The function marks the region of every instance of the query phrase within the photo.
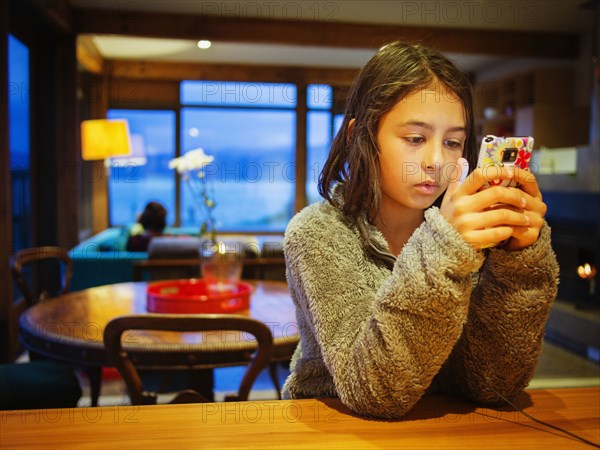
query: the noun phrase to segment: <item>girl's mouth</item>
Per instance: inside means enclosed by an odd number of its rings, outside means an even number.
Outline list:
[[[426,181],[415,185],[415,188],[420,192],[427,195],[435,193],[439,188],[439,184],[434,181]]]

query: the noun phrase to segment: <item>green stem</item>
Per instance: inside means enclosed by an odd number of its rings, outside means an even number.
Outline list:
[[[217,240],[216,221],[214,215],[214,210],[215,204],[208,194],[207,189],[207,183],[205,179],[200,179],[195,172],[194,177],[188,173],[187,180],[187,184],[194,198],[201,200],[199,207],[203,213],[206,219],[203,223],[201,229],[201,235],[207,233],[208,233],[212,242],[216,244]]]

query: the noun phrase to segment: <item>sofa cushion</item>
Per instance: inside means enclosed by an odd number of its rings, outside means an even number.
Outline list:
[[[126,248],[127,241],[129,237],[129,227],[113,227],[105,230],[89,239],[87,242],[88,246],[95,246],[97,251],[103,252],[112,251],[124,251]]]
[[[199,251],[202,241],[200,238],[188,236],[157,236],[152,239],[148,247],[148,259],[178,259],[199,258]]]

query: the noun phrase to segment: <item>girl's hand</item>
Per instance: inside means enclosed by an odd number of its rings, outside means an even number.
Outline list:
[[[537,240],[537,234],[528,228],[537,226],[537,216],[532,212],[526,215],[525,208],[535,208],[539,209],[534,197],[537,184],[529,186],[527,193],[520,189],[495,186],[483,189],[487,181],[501,179],[509,179],[514,178],[513,172],[504,167],[487,167],[483,169],[478,168],[469,175],[463,182],[459,183],[461,164],[459,159],[455,172],[451,178],[440,209],[441,213],[446,219],[473,248],[480,249],[496,245],[510,238],[508,245],[512,248],[521,248],[520,245],[528,245],[534,234]],[[526,177],[521,174],[514,180],[522,182]],[[502,203],[502,207],[497,206]],[[536,224],[532,224],[532,219]]]
[[[533,173],[528,170],[515,168],[513,178],[519,185],[519,188],[509,188],[521,190],[525,198],[526,203],[522,208],[523,213],[529,217],[529,225],[525,226],[515,226],[510,239],[504,248],[511,250],[524,248],[532,244],[538,239],[543,224],[543,220],[548,207],[542,200],[542,196],[536,179]]]

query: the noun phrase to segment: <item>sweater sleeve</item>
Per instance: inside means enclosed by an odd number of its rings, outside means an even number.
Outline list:
[[[462,335],[443,372],[451,384],[452,389],[456,389],[476,401],[483,403],[500,403],[502,398],[496,392],[507,398],[513,397],[527,386],[533,376],[541,349],[545,326],[551,305],[557,294],[559,268],[550,243],[550,228],[544,223],[539,239],[529,247],[518,251],[507,251],[500,249],[492,249],[482,269],[479,282],[472,295],[467,321]]]
[[[441,216],[435,207],[426,212],[426,220],[414,233],[399,256],[391,274],[386,267],[379,267],[387,273],[384,283],[376,286],[366,267],[370,264],[357,234],[339,220],[327,222],[318,217],[304,217],[299,221],[292,221],[286,234],[285,251],[289,282],[299,313],[308,325],[318,344],[322,358],[333,379],[337,394],[346,405],[359,414],[389,418],[403,417],[424,393],[457,342],[466,319],[472,286],[472,273],[477,271],[483,262],[483,254],[472,249]]]

